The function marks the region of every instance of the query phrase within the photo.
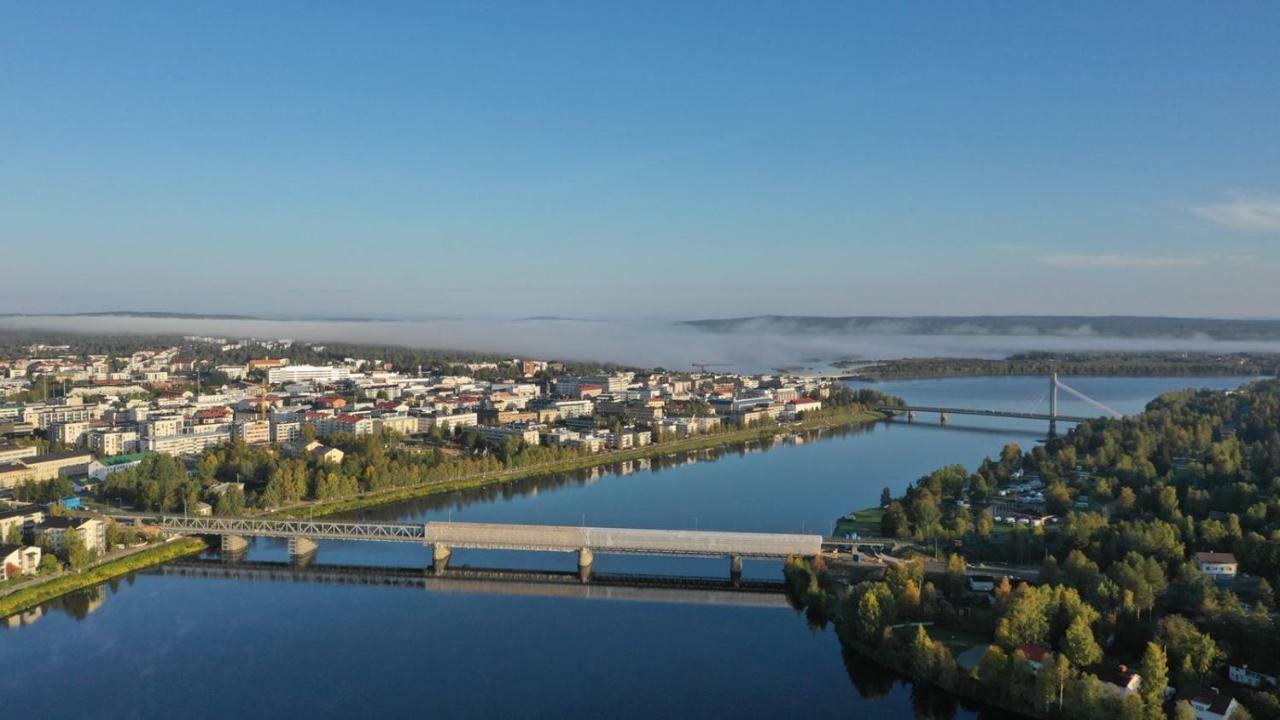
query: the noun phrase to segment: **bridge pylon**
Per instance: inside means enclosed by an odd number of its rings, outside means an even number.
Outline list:
[[[447,569],[451,554],[451,550],[449,546],[441,543],[435,543],[433,546],[433,560],[432,569],[434,573],[440,573]]]
[[[1051,373],[1050,378],[1049,398],[1050,404],[1048,437],[1052,438],[1056,436],[1057,408],[1057,393],[1059,384],[1057,371]]]

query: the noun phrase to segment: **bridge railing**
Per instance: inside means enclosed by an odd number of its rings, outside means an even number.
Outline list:
[[[351,522],[319,520],[279,520],[237,517],[159,516],[155,519],[157,525],[167,530],[193,534],[258,536],[263,537],[305,537],[311,539],[368,540],[399,542],[423,543],[426,535],[425,526],[420,524]]]

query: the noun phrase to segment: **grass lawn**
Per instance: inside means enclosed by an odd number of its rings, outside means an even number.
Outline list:
[[[847,533],[855,533],[860,537],[877,537],[881,535],[881,519],[884,511],[879,506],[855,511],[849,515],[841,518],[837,521],[834,532],[835,537],[842,537]]]
[[[942,629],[934,626],[928,628],[930,637],[945,644],[955,654],[967,649],[972,646],[990,644],[991,639],[983,635],[964,631]]]

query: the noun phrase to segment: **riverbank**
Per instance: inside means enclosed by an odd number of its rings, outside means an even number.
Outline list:
[[[7,617],[76,590],[80,590],[141,569],[200,552],[208,547],[201,539],[188,537],[152,545],[119,555],[101,559],[97,563],[78,573],[66,572],[23,585],[0,598],[0,618]]]
[[[884,414],[875,411],[859,410],[845,413],[835,413],[808,420],[765,427],[752,428],[686,438],[642,447],[578,457],[537,466],[498,471],[450,481],[395,488],[332,501],[307,503],[264,513],[268,516],[282,518],[316,517],[360,510],[387,504],[560,473],[585,470],[624,462],[690,452],[740,443],[764,440],[791,433],[846,427],[882,419]]]

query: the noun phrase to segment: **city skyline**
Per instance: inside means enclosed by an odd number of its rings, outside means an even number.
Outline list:
[[[370,15],[287,3],[246,13],[243,6],[18,7],[7,10],[6,107],[0,131],[14,141],[0,170],[0,216],[11,272],[0,306],[9,312],[144,310],[334,317],[645,317],[682,319],[773,314],[845,315],[1103,314],[1265,317],[1280,297],[1270,280],[1280,262],[1280,156],[1270,136],[1280,105],[1274,5],[1242,2],[1226,14],[1215,8],[1158,4],[879,9],[766,5],[680,8],[493,5],[486,9],[391,8]]]

